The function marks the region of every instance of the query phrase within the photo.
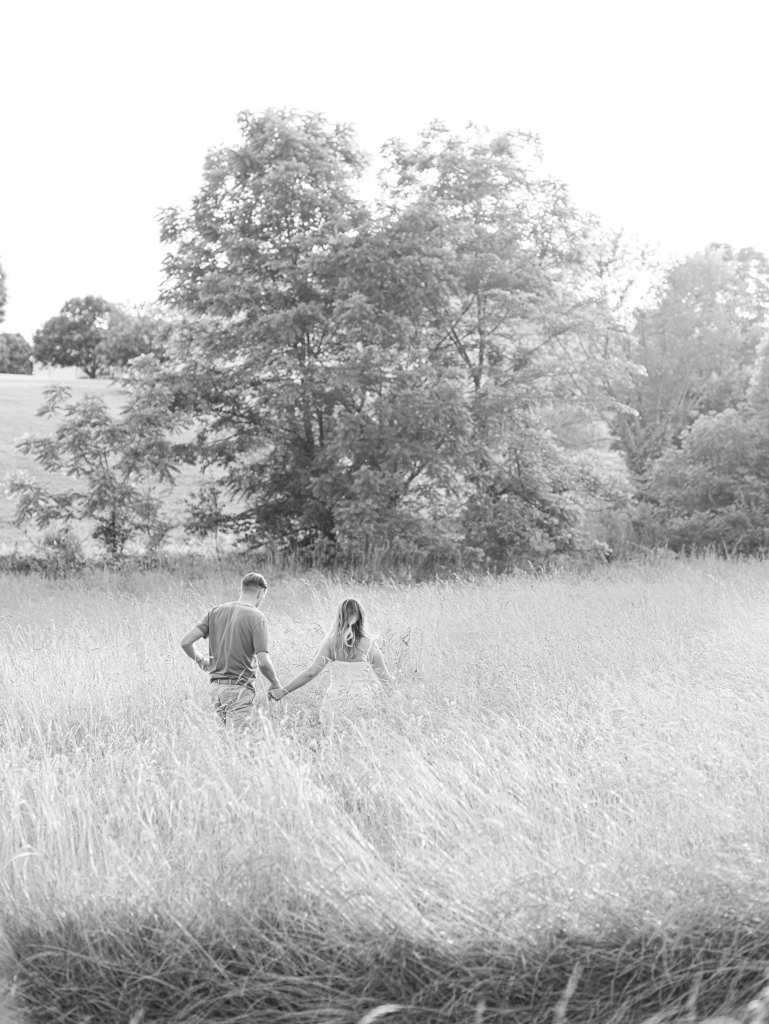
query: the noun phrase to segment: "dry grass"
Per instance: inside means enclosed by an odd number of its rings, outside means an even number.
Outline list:
[[[220,731],[206,707],[205,680],[178,649],[178,639],[208,604],[231,597],[233,576],[109,575],[56,583],[5,577],[0,592],[2,715],[0,722],[0,900],[6,932],[18,958],[20,988],[38,1020],[129,1020],[140,1008],[150,1020],[355,1021],[377,1005],[404,1006],[387,1019],[431,1020],[568,1019],[635,1020],[669,1006],[695,1018],[734,1009],[762,987],[769,948],[769,885],[765,860],[767,819],[767,565],[706,561],[611,568],[594,574],[413,586],[349,586],[321,578],[276,580],[267,603],[276,665],[286,679],[311,657],[339,599],[352,590],[369,607],[397,682],[376,722],[327,745],[316,727],[322,680],[262,713],[249,736]],[[582,973],[565,1003],[557,1005],[578,962]]]

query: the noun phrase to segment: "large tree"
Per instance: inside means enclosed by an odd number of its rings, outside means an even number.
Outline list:
[[[0,373],[27,374],[32,374],[32,350],[22,335],[13,333],[0,333]]]
[[[456,137],[434,124],[413,149],[396,142],[385,148],[381,199],[376,209],[363,205],[355,191],[365,163],[348,128],[311,116],[274,112],[241,115],[242,144],[210,153],[201,190],[189,211],[168,210],[163,217],[163,239],[169,247],[165,297],[188,314],[175,328],[164,359],[136,368],[143,381],[167,380],[177,409],[193,412],[200,427],[188,455],[221,467],[224,485],[244,506],[236,524],[241,532],[352,552],[397,545],[405,553],[430,547],[442,558],[461,542],[482,507],[493,534],[497,516],[524,524],[508,544],[524,549],[528,538],[545,537],[545,547],[571,543],[576,517],[577,473],[547,428],[546,413],[565,401],[598,414],[610,404],[604,382],[618,373],[615,325],[590,263],[599,244],[591,227],[575,213],[562,186],[536,175],[527,162],[527,138],[478,132]],[[472,545],[484,548],[476,528]]]
[[[165,262],[168,279],[165,298],[194,317],[175,329],[175,361],[168,371],[174,378],[179,398],[202,418],[196,454],[227,469],[231,491],[246,502],[241,527],[310,542],[334,534],[333,515],[322,495],[312,493],[338,405],[357,402],[356,375],[349,362],[357,362],[358,351],[348,343],[336,309],[345,249],[365,227],[370,215],[352,192],[365,164],[348,127],[329,125],[323,118],[269,112],[259,117],[240,115],[242,145],[209,154],[203,185],[190,213],[169,209],[163,219],[163,240],[173,248]]]
[[[100,347],[106,339],[110,313],[113,306],[101,297],[89,295],[82,298],[74,298],[65,302],[59,315],[48,320],[33,336],[34,357],[43,364],[67,367],[72,366],[82,369],[88,377],[95,378],[101,373]]]
[[[386,147],[387,165],[380,178],[385,186],[384,202],[399,215],[400,227],[411,224],[423,250],[434,256],[431,272],[421,283],[428,313],[420,327],[422,349],[465,378],[472,421],[471,458],[465,474],[464,528],[469,541],[495,553],[494,562],[504,561],[504,551],[556,550],[572,546],[580,516],[585,463],[578,467],[550,429],[555,410],[567,409],[580,420],[597,420],[613,411],[612,391],[629,383],[631,368],[623,352],[624,331],[609,296],[608,280],[622,261],[617,243],[574,208],[563,185],[538,174],[536,151],[530,138],[519,133],[492,134],[478,130],[455,136],[437,122],[424,133],[415,148],[396,142]]]
[[[769,336],[759,346],[745,401],[721,411],[702,414],[681,435],[678,445],[670,447],[651,464],[645,480],[642,522],[652,529],[652,540],[686,551],[709,548],[730,554],[753,554],[769,552]]]
[[[737,407],[746,397],[757,349],[769,329],[769,261],[763,254],[748,248],[737,251],[726,245],[711,245],[703,252],[686,258],[669,269],[654,304],[638,312],[634,342],[629,355],[646,370],[625,397],[635,413],[618,418],[620,436],[631,466],[639,472],[676,443],[699,415]]]

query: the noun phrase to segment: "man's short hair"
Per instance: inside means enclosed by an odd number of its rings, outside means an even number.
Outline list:
[[[260,589],[267,590],[267,584],[265,579],[260,573],[248,573],[241,579],[241,589],[245,591],[248,590],[252,591]]]

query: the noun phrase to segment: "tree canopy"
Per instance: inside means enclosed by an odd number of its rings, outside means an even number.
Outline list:
[[[532,140],[517,133],[495,135],[476,129],[458,136],[433,123],[413,148],[394,141],[384,148],[378,202],[365,205],[356,190],[366,165],[349,128],[309,115],[270,111],[260,116],[241,115],[241,145],[209,153],[202,186],[189,211],[166,210],[161,223],[167,246],[165,299],[187,313],[172,332],[163,360],[144,365],[145,379],[162,377],[174,394],[175,406],[194,415],[199,429],[187,457],[223,470],[222,486],[242,507],[230,523],[241,535],[362,554],[384,544],[449,558],[463,546],[483,561],[505,559],[504,551],[569,549],[577,541],[583,473],[545,425],[554,404],[568,403],[595,418],[615,406],[607,385],[628,377],[618,340],[623,334],[592,267],[607,248],[595,225],[575,211],[563,186],[537,174]]]
[[[472,125],[459,134],[434,121],[412,144],[393,138],[379,152],[375,195],[367,199],[370,165],[350,128],[315,114],[270,110],[240,115],[238,144],[209,152],[199,190],[188,208],[168,208],[161,217],[165,277],[160,306],[128,310],[93,296],[72,300],[34,336],[36,359],[81,367],[90,375],[120,373],[141,408],[153,410],[153,438],[186,422],[185,440],[165,438],[167,467],[184,460],[209,474],[201,491],[187,502],[189,533],[231,532],[247,544],[278,544],[320,561],[368,562],[382,552],[390,563],[499,568],[592,547],[606,554],[615,538],[644,537],[682,548],[721,543],[725,551],[769,549],[769,500],[765,500],[764,436],[769,418],[769,260],[754,249],[717,244],[660,269],[652,253],[575,208],[566,186],[542,173],[535,138],[519,132],[493,133]],[[46,466],[65,465],[88,423],[117,473],[122,471],[132,420],[115,432],[96,407],[66,408],[71,433],[57,433],[53,450],[27,441],[27,450]],[[61,507],[41,493],[18,490],[28,516],[55,516]],[[62,517],[92,514],[103,532],[103,510],[74,495]]]
[[[72,366],[82,369],[88,377],[97,378],[100,370],[99,347],[106,338],[108,321],[111,305],[102,298],[89,295],[82,298],[76,298],[66,301],[59,315],[48,320],[33,336],[34,358],[45,365]]]
[[[153,349],[162,325],[162,318],[158,310],[148,307],[132,311],[108,302],[101,297],[89,295],[82,298],[74,298],[65,303],[59,315],[48,320],[35,334],[33,340],[34,357],[44,365],[77,366],[89,377],[107,376],[126,365],[130,360]]]
[[[638,311],[631,356],[645,369],[645,375],[637,378],[628,399],[635,415],[621,418],[618,429],[631,466],[640,471],[671,447],[699,415],[731,409],[745,400],[758,349],[769,328],[769,259],[750,248],[737,251],[726,245],[711,245],[703,252],[689,257],[669,269],[654,304]]]
[[[0,373],[25,374],[32,374],[32,350],[22,335],[14,333],[0,333]]]

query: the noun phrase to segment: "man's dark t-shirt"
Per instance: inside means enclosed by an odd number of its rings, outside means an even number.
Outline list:
[[[209,651],[211,660],[210,675],[211,682],[245,685],[254,688],[257,670],[254,660],[256,654],[268,651],[268,636],[266,615],[253,606],[232,602],[211,608],[197,625],[203,636],[209,638]]]

